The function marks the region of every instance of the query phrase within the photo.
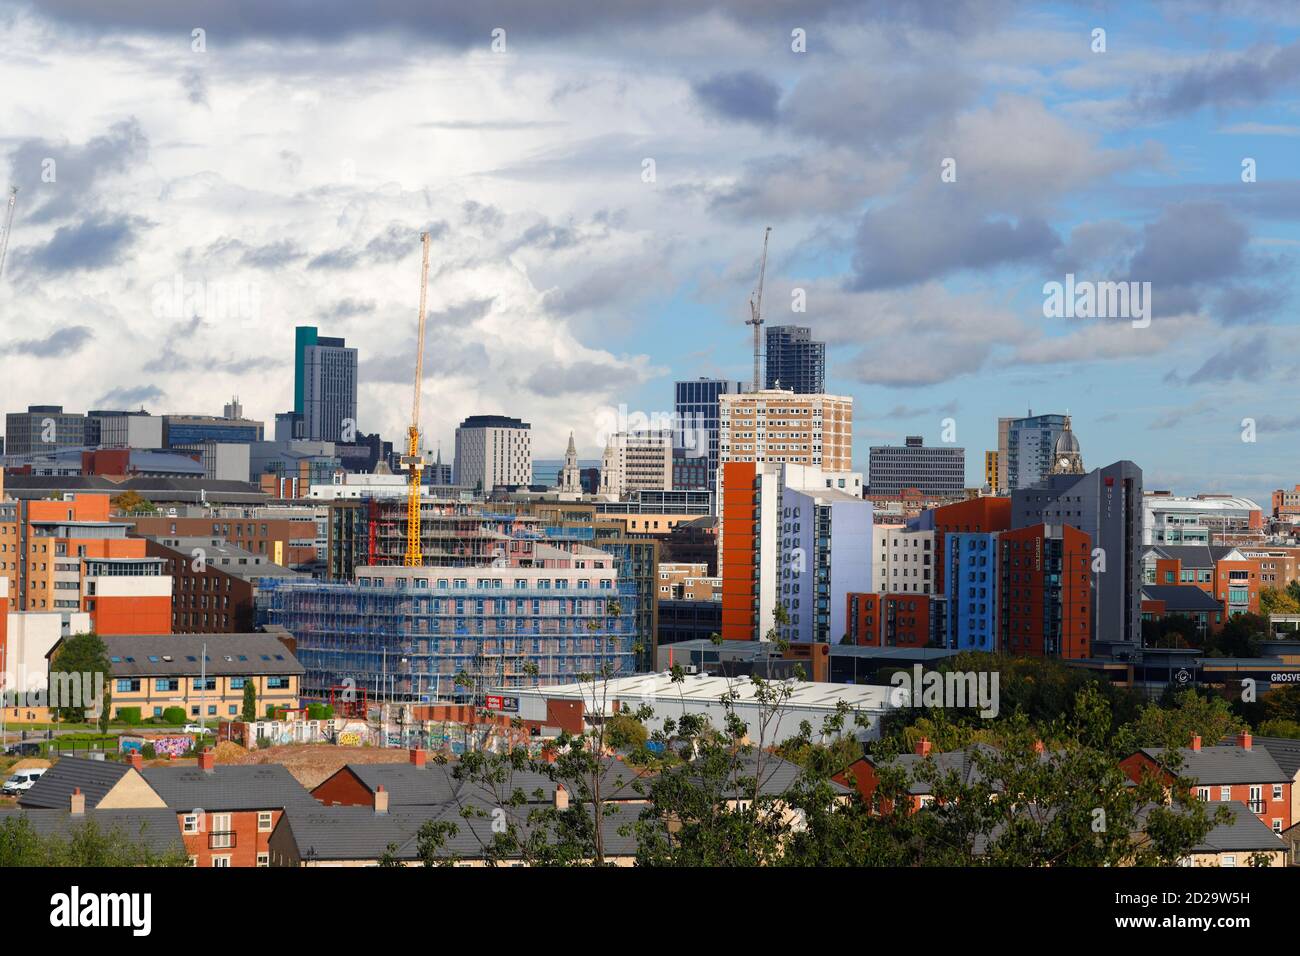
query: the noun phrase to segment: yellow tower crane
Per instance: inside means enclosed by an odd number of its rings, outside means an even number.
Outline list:
[[[421,233],[422,257],[413,404],[408,436],[407,455],[401,459],[401,464],[409,470],[406,529],[406,549],[403,564],[409,567],[423,565],[420,516],[421,480],[424,464],[419,445],[419,418],[421,399],[422,373],[425,344],[427,284],[429,261],[430,233]]]

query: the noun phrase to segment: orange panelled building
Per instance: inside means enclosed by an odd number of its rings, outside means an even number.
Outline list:
[[[884,594],[851,592],[846,595],[846,612],[847,632],[850,643],[867,646],[916,648],[928,646],[931,635],[931,597],[924,594]]]
[[[1000,533],[998,538],[999,560],[999,651],[1021,656],[1053,656],[1069,659],[1084,659],[1090,657],[1092,536],[1071,526],[1038,525]]]
[[[997,497],[985,496],[943,506],[933,509],[933,520],[935,536],[935,554],[944,555],[944,535],[949,532],[956,533],[970,532],[987,533],[1007,531],[1011,526],[1011,499],[1007,497]],[[945,593],[944,562],[939,560],[936,571],[935,593]]]
[[[90,613],[95,630],[100,634],[171,633],[171,578],[161,574],[161,562],[146,555],[144,539],[126,537],[126,526],[109,521],[110,499],[107,494],[76,494],[60,500],[17,501],[0,503],[0,575],[7,579],[9,610],[38,612],[83,611]]]
[[[758,490],[756,486],[757,466],[754,462],[726,462],[721,465],[720,550],[719,571],[722,578],[722,638],[726,640],[754,640],[758,629],[759,581],[757,558],[759,527]]]

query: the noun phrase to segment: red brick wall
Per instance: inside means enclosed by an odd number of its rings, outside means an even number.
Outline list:
[[[311,791],[312,796],[324,805],[367,806],[373,805],[373,794],[349,768],[343,767],[324,781]]]
[[[184,813],[179,814],[185,848],[189,855],[197,857],[195,865],[199,867],[211,867],[213,856],[229,855],[231,867],[256,867],[258,853],[267,853],[271,832],[282,815],[282,810],[275,809],[271,811],[271,829],[264,832],[258,830],[259,811],[206,812],[203,818],[204,832],[196,833],[184,833]],[[229,848],[213,848],[209,846],[219,816],[228,815],[230,819],[230,829],[234,834],[234,846]]]

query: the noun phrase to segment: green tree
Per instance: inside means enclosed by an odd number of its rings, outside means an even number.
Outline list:
[[[188,857],[180,843],[163,853],[151,849],[143,839],[144,827],[138,832],[132,833],[117,827],[105,830],[92,820],[70,826],[65,832],[40,835],[33,830],[29,820],[19,813],[0,819],[0,867],[181,867],[189,865]]]
[[[149,514],[156,513],[158,509],[150,501],[134,491],[125,491],[111,498],[110,503],[115,510],[124,514]]]
[[[83,698],[93,694],[94,674],[102,675],[103,687],[102,712],[100,719],[102,728],[106,728],[109,710],[110,664],[105,644],[97,634],[92,632],[70,636],[62,641],[51,663],[52,683],[60,675],[82,675],[81,684],[85,684],[85,675],[90,675],[91,687],[83,687]],[[61,706],[55,710],[59,720],[85,720],[87,708],[85,701],[79,701],[80,706]]]
[[[1238,613],[1230,616],[1218,632],[1207,636],[1203,648],[1209,657],[1259,657],[1262,642],[1271,638],[1270,624],[1267,617],[1251,613]]]
[[[245,678],[242,699],[242,710],[241,717],[244,722],[253,723],[257,718],[255,681],[251,678]]]
[[[1188,690],[1171,694],[1167,703],[1152,702],[1143,707],[1137,719],[1118,730],[1114,738],[1117,749],[1122,753],[1145,747],[1181,748],[1189,746],[1193,736],[1200,736],[1206,745],[1216,744],[1221,739],[1247,729],[1245,722],[1233,713],[1228,702],[1220,696]]]
[[[1261,615],[1266,616],[1274,614],[1300,614],[1300,599],[1291,595],[1289,589],[1279,589],[1271,587],[1262,587],[1259,594],[1259,599]]]

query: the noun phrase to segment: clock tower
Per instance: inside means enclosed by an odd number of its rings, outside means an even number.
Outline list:
[[[1079,442],[1072,432],[1070,418],[1066,416],[1064,427],[1055,444],[1051,469],[1050,473],[1054,475],[1081,475],[1085,473]]]

